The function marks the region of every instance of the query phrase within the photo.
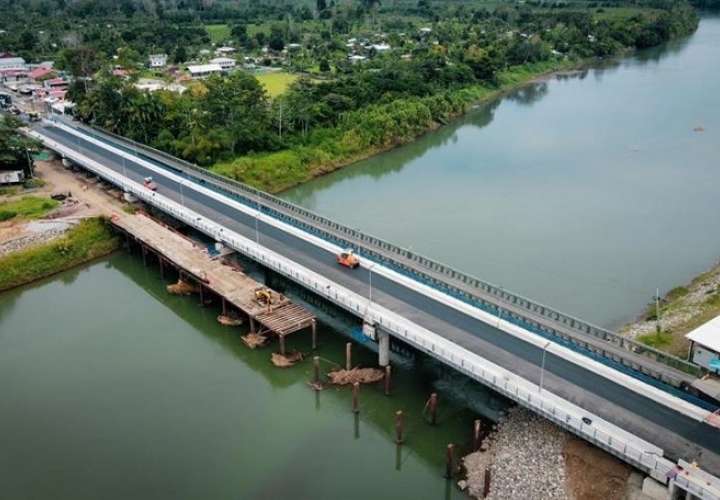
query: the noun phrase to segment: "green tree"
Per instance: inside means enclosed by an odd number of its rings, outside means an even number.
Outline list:
[[[271,49],[277,51],[283,51],[285,44],[285,39],[284,34],[282,30],[279,26],[274,26],[271,28],[271,32],[268,45]]]
[[[39,149],[40,145],[38,142],[28,138],[21,133],[19,129],[24,126],[23,122],[13,116],[5,115],[0,115],[0,169],[22,169],[27,177],[32,177],[32,161],[30,156],[31,152]]]
[[[187,52],[184,46],[183,45],[179,45],[176,49],[173,56],[173,59],[176,64],[180,64],[185,62],[188,58]]]
[[[200,102],[201,109],[204,113],[204,129],[224,128],[228,133],[228,141],[231,151],[242,154],[247,152],[260,150],[268,146],[268,135],[270,123],[269,107],[265,91],[256,78],[243,72],[236,72],[226,76],[215,76],[206,81],[207,93]]]

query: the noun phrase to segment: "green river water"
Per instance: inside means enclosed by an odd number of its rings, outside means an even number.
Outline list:
[[[463,498],[442,478],[446,443],[467,446],[476,413],[490,415],[505,404],[463,377],[444,372],[428,359],[395,360],[394,395],[386,398],[379,387],[362,387],[359,419],[350,412],[350,391],[330,388],[317,395],[306,386],[312,369],[309,361],[283,371],[269,365],[270,348],[250,351],[238,339],[243,330],[217,325],[217,308],[199,308],[196,299],[169,296],[156,267],[144,268],[138,256],[120,254],[0,296],[0,499],[57,499],[138,498],[278,499]],[[308,184],[286,194],[289,199],[537,299],[606,325],[635,314],[657,287],[669,288],[710,265],[720,252],[720,233],[717,229],[718,146],[720,142],[720,17],[705,17],[694,37],[576,77],[550,81],[526,88],[414,143]],[[348,318],[321,310],[320,349],[324,370],[342,361]],[[441,392],[440,425],[428,426],[420,413],[431,390]],[[398,408],[406,411],[407,442],[398,455],[393,439],[393,415]],[[309,351],[309,334],[294,334],[288,347]],[[371,366],[376,355],[356,346],[354,361]]]

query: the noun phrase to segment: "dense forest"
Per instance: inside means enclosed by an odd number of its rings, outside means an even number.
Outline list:
[[[61,34],[59,46],[52,37],[32,40],[22,32],[8,33],[1,47],[32,55],[54,55],[58,65],[76,76],[70,94],[77,105],[78,118],[148,144],[233,177],[275,191],[381,149],[407,141],[463,112],[468,106],[495,91],[550,70],[575,67],[591,58],[611,56],[632,49],[650,47],[694,31],[699,20],[694,10],[682,0],[655,0],[632,4],[596,3],[577,6],[564,3],[535,2],[486,6],[482,3],[424,0],[386,5],[370,0],[336,3],[332,0],[262,3],[235,1],[107,1],[31,0],[30,16],[41,16],[51,8],[69,13],[52,28]],[[167,91],[147,92],[136,89],[133,79],[121,79],[111,73],[114,67],[137,64],[143,54],[162,49],[180,62],[208,43],[204,20],[223,21],[229,25],[233,43],[247,53],[256,53],[262,46],[278,52],[288,43],[302,42],[304,65],[318,68],[310,75],[300,67],[291,68],[302,76],[287,91],[271,100],[253,75],[240,71],[194,83],[182,94]],[[349,64],[346,45],[349,36],[386,42],[393,50],[371,54],[363,64]],[[0,0],[10,10],[25,2]]]

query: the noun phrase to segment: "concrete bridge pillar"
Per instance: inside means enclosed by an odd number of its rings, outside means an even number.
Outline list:
[[[384,367],[389,365],[390,361],[390,335],[386,332],[379,330],[377,332],[379,360],[378,361],[379,366]]]

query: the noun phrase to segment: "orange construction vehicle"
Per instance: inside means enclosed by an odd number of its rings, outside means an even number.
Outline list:
[[[347,249],[339,254],[337,257],[337,261],[339,264],[352,269],[358,268],[360,264],[359,259],[354,253],[352,249]]]

